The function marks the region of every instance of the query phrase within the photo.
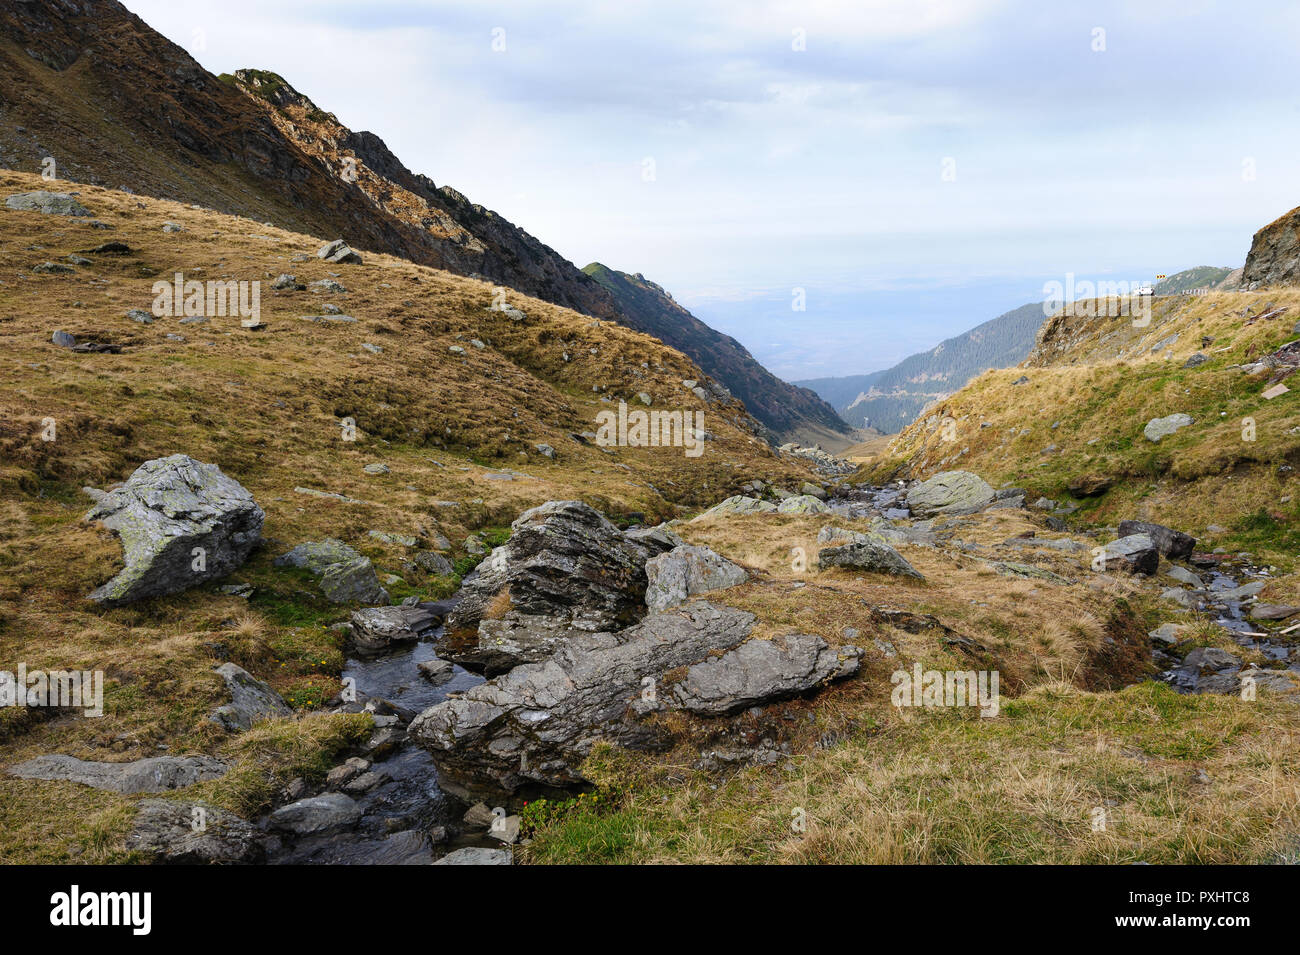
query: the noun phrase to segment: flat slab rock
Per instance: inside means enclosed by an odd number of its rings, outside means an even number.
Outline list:
[[[702,715],[719,715],[736,712],[778,698],[804,693],[823,683],[843,678],[857,672],[863,651],[855,646],[830,647],[820,635],[794,634],[776,640],[752,639],[717,658],[710,658],[690,667],[684,679],[673,687],[674,700],[684,709]]]
[[[132,829],[125,841],[126,849],[143,853],[154,863],[171,864],[261,864],[266,860],[265,834],[255,826],[222,809],[204,804],[164,799],[150,799],[139,802]]]
[[[71,781],[95,788],[126,794],[157,793],[186,787],[202,781],[218,778],[228,770],[227,765],[220,760],[206,756],[165,756],[120,763],[86,761],[64,754],[50,754],[36,757],[11,767],[8,774],[23,779]]]
[[[453,851],[432,864],[437,865],[511,865],[511,859],[510,850],[474,847],[467,847]]]
[[[116,606],[144,598],[181,592],[209,580],[221,578],[238,568],[260,542],[264,513],[244,487],[212,465],[178,454],[145,462],[120,486],[100,497],[85,519],[99,522],[117,533],[122,542],[125,568],[88,597],[104,606]],[[201,563],[195,554],[201,548]]]
[[[818,564],[821,569],[841,567],[924,579],[922,575],[889,544],[865,535],[860,535],[849,542],[820,550],[818,554]]]
[[[355,800],[341,793],[327,793],[322,795],[305,798],[278,808],[271,813],[268,823],[271,828],[289,832],[298,835],[314,835],[340,831],[352,828],[361,818],[363,812]]]
[[[353,612],[351,619],[353,641],[358,648],[367,651],[380,651],[399,644],[413,642],[433,632],[442,622],[441,615],[418,605],[400,605],[364,608]]]

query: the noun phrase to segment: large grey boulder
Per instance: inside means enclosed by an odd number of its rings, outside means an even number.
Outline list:
[[[362,555],[338,539],[328,538],[318,542],[303,542],[272,561],[274,566],[289,566],[307,570],[316,575],[321,575],[330,565],[360,559]]]
[[[75,197],[69,194],[44,191],[35,191],[8,196],[5,201],[6,207],[13,210],[26,211],[34,211],[46,214],[76,217],[89,217],[92,213],[79,203]]]
[[[713,516],[736,514],[773,513],[777,511],[777,505],[770,502],[742,495],[736,495],[726,499],[697,516],[693,521],[697,521]]]
[[[1184,413],[1176,413],[1165,417],[1151,419],[1144,428],[1143,433],[1148,440],[1157,443],[1163,438],[1169,436],[1194,423],[1194,418]]]
[[[327,262],[353,264],[361,264],[362,258],[359,254],[350,248],[343,239],[337,239],[328,243],[318,250],[317,257]]]
[[[683,545],[646,562],[646,605],[652,611],[658,612],[684,603],[694,595],[735,586],[745,582],[748,576],[745,570],[707,547]]]
[[[380,583],[376,572],[369,558],[360,557],[355,559],[329,565],[321,575],[319,584],[325,597],[333,603],[357,603],[387,605],[390,601],[390,596]]]
[[[686,710],[703,715],[718,715],[736,712],[754,705],[806,692],[823,683],[847,677],[857,671],[863,651],[853,646],[831,648],[821,636],[796,634],[776,640],[752,639],[716,658],[709,658],[690,667],[684,679],[673,687],[674,701]]]
[[[995,491],[987,482],[972,472],[958,470],[939,473],[915,486],[907,492],[906,503],[915,515],[921,517],[964,515],[973,514],[989,506],[995,500]]]
[[[256,827],[225,810],[205,804],[164,799],[147,799],[139,803],[131,832],[124,843],[128,850],[143,853],[150,862],[162,864],[260,864],[266,861],[265,834]]]
[[[504,590],[508,589],[510,611],[520,614],[557,618],[585,630],[616,629],[634,621],[639,615],[645,590],[644,566],[648,552],[641,544],[628,540],[622,532],[594,509],[580,501],[551,501],[526,511],[512,525],[511,538],[481,562],[477,576],[463,587],[461,601],[447,619],[449,631],[476,627],[490,604]]]
[[[213,466],[179,454],[145,462],[119,487],[103,495],[85,517],[100,522],[117,533],[123,544],[125,569],[88,596],[104,606],[116,606],[148,597],[177,593],[209,580],[221,578],[238,568],[260,542],[264,513],[245,488]]]
[[[256,724],[269,719],[291,715],[292,710],[272,688],[232,662],[228,662],[215,669],[223,677],[227,691],[232,695],[232,702],[216,709],[210,719],[231,732],[238,732],[250,729]]]
[[[755,619],[750,613],[698,601],[683,608],[647,617],[643,622],[618,634],[580,634],[566,641],[545,661],[517,666],[506,673],[425,710],[408,727],[413,738],[430,751],[439,770],[440,784],[455,795],[467,796],[477,792],[515,791],[529,784],[563,787],[583,782],[580,766],[599,740],[630,747],[656,739],[655,730],[632,715],[628,707],[658,685],[667,671],[703,660],[711,651],[728,650],[748,637]]]
[[[289,832],[300,836],[324,834],[352,828],[361,819],[362,811],[354,799],[341,793],[327,793],[322,795],[305,798],[281,807],[271,813],[268,823],[271,828]]]
[[[777,512],[789,514],[824,514],[831,513],[830,507],[817,497],[807,494],[802,495],[796,495],[783,499],[777,507]]]
[[[1155,574],[1159,564],[1160,555],[1152,538],[1144,534],[1135,534],[1120,538],[1105,545],[1101,556],[1104,565],[1101,569],[1108,571],[1118,569],[1129,573],[1150,576]]]
[[[1120,522],[1117,531],[1120,538],[1140,534],[1148,535],[1153,541],[1161,555],[1173,559],[1185,558],[1190,556],[1196,545],[1196,539],[1190,535],[1159,524],[1134,520],[1125,520]]]
[[[351,633],[354,644],[360,649],[372,652],[385,650],[397,645],[413,642],[432,633],[441,624],[442,618],[439,614],[418,605],[409,605],[372,607],[354,611],[351,616]]]
[[[925,579],[899,552],[882,540],[862,535],[862,539],[856,539],[844,544],[820,550],[818,554],[819,568],[823,570],[839,567]]]
[[[29,759],[10,768],[9,775],[26,779],[72,781],[94,788],[126,794],[155,793],[181,788],[224,775],[228,767],[223,761],[207,756],[164,756],[119,763],[86,761],[64,754],[50,754]]]

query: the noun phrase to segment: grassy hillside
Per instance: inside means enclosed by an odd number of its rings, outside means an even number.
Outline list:
[[[206,751],[239,761],[212,797],[245,815],[265,808],[278,779],[321,774],[335,754],[355,741],[365,719],[312,712],[339,688],[342,637],[325,626],[347,616],[294,573],[270,567],[273,556],[304,540],[339,537],[404,581],[390,586],[394,598],[446,596],[457,579],[410,571],[405,550],[368,532],[451,539],[450,557],[462,572],[475,563],[460,544],[471,532],[496,541],[519,511],[546,500],[582,498],[623,522],[669,518],[714,501],[759,476],[796,486],[810,474],[776,457],[736,402],[705,405],[680,383],[701,373],[688,359],[645,335],[518,294],[508,300],[526,319],[489,311],[494,285],[369,253],[361,265],[328,265],[314,256],[323,240],[176,203],[0,172],[0,196],[47,187],[73,189],[105,230],[74,219],[0,209],[0,634],[9,666],[104,669],[108,680],[104,718],[38,721],[31,710],[0,710],[0,759],[5,765],[47,751],[109,761]],[[251,602],[207,587],[106,612],[83,598],[121,567],[120,543],[102,527],[81,522],[92,500],[80,490],[122,482],[142,461],[179,452],[216,464],[250,490],[265,512],[267,545],[232,579],[256,585]],[[120,860],[131,799],[65,784],[0,778],[0,860]],[[701,409],[712,437],[701,457],[687,457],[680,448],[600,448],[572,436],[594,429],[597,413],[644,390],[658,407]],[[194,279],[262,280],[262,331],[249,331],[234,317],[187,325],[172,317],[140,325],[125,313],[152,306],[152,284],[179,271]],[[212,667],[224,657],[243,666],[301,707],[304,717],[231,741],[205,717],[224,695]],[[72,352],[50,342],[55,330],[122,348],[121,354]],[[332,278],[347,291],[271,291],[270,282],[286,271],[302,284]],[[80,253],[89,261],[67,274],[38,274],[33,267]],[[357,320],[353,323],[303,321],[329,302]],[[126,244],[126,255],[87,252],[108,241]],[[357,441],[342,441],[341,421],[356,421]],[[57,425],[53,442],[40,437],[49,418]],[[370,463],[387,464],[388,474],[367,474]],[[298,489],[344,495],[325,499]]]
[[[1275,560],[1291,566],[1300,551],[1293,529],[1300,514],[1300,500],[1293,494],[1294,468],[1300,464],[1300,416],[1294,390],[1271,400],[1262,396],[1277,375],[1270,371],[1246,375],[1239,366],[1295,339],[1300,290],[1277,288],[1248,293],[1212,293],[1204,296],[1155,298],[1149,327],[1134,327],[1131,318],[1056,317],[1044,325],[1033,353],[1021,367],[988,372],[936,406],[897,437],[874,473],[924,476],[953,467],[974,470],[995,484],[1011,483],[1051,497],[1068,497],[1071,481],[1093,476],[1115,484],[1107,493],[1079,501],[1082,517],[1106,524],[1136,513],[1207,537],[1213,544],[1267,549]],[[1149,420],[1181,412],[1192,416],[1194,424],[1154,444],[1142,435]],[[1206,363],[1184,368],[1189,356],[1205,354]],[[1211,524],[1227,529],[1210,533]]]

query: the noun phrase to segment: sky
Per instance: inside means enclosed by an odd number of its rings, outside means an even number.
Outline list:
[[[1044,283],[1067,279],[1145,282],[1195,265],[1242,265],[1254,231],[1300,203],[1300,107],[1292,74],[1300,35],[1300,3],[1256,0],[1053,0],[571,0],[407,0],[125,0],[126,6],[217,74],[246,66],[274,70],[350,128],[378,133],[406,165],[498,212],[582,267],[592,260],[655,280],[708,324],[735,337],[776,374],[790,380],[872,372],[1042,295]]]

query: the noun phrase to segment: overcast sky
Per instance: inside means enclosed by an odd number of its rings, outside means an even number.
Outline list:
[[[215,73],[247,66],[273,70],[353,129],[374,131],[409,166],[501,213],[581,266],[593,260],[656,280],[704,320],[736,337],[777,374],[790,379],[874,371],[1018,305],[1042,298],[1043,282],[1066,277],[1139,281],[1199,264],[1240,266],[1255,230],[1300,203],[1300,127],[1294,69],[1300,41],[1300,4],[1288,1],[1132,0],[1121,2],[982,0],[693,0],[338,2],[327,0],[127,0],[125,5]],[[794,288],[805,289],[807,311],[790,309]]]

